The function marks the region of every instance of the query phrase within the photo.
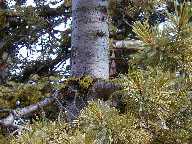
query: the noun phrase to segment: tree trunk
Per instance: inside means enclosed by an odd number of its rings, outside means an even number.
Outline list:
[[[108,27],[107,12],[107,1],[105,0],[73,0],[72,3],[72,19],[73,17],[72,23],[73,27],[72,32],[72,43],[71,66],[71,70],[72,76],[80,77],[81,76],[86,75],[90,75],[96,78],[100,78],[107,79],[109,78],[109,54],[108,56],[109,48],[108,41],[109,35]]]
[[[3,49],[5,42],[3,39],[2,35],[4,26],[5,21],[6,23],[6,18],[4,14],[5,13],[4,11],[6,8],[6,4],[5,0],[0,0],[0,11],[2,14],[0,16],[1,21],[0,22],[0,33],[1,31],[0,38],[0,85],[4,83],[5,83],[6,80],[8,75],[8,65],[6,61],[9,59],[7,59],[8,57],[7,51],[6,53]]]
[[[84,75],[90,75],[96,78],[108,79],[109,77],[109,36],[107,14],[107,0],[72,0],[72,15],[73,19],[72,24],[73,22],[72,37],[72,45],[71,64],[72,68],[71,70],[72,76],[80,77]],[[44,106],[54,101],[57,96],[53,96],[53,97],[45,99],[38,103],[21,109],[19,114],[10,114],[7,118],[0,120],[0,125],[8,126],[14,126],[13,121],[15,116],[22,116],[32,112],[38,109],[42,106]],[[74,99],[70,101],[64,106],[66,113],[67,119],[70,123],[74,119],[76,119],[79,114],[81,109],[86,105],[86,101],[85,103],[78,99],[78,96],[75,95],[76,93],[74,92]],[[113,82],[108,84],[104,80],[103,82],[98,80],[93,86],[89,93],[89,96],[95,94],[93,95],[98,95],[99,93],[102,97],[103,93],[108,93],[105,95],[110,95],[115,88],[120,86],[114,86]]]
[[[7,52],[4,52],[0,53],[0,85],[6,82],[8,75],[8,65],[7,60],[8,62],[8,56]],[[1,50],[2,46],[3,42],[2,44],[0,40],[0,48]]]
[[[6,64],[2,63],[0,63],[0,85],[6,82],[6,81],[8,74],[8,69]]]

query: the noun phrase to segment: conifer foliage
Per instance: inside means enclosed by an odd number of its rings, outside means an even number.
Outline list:
[[[61,97],[56,98],[54,105],[59,106],[54,110],[48,106],[47,108],[41,108],[42,112],[53,111],[54,117],[38,113],[37,117],[32,116],[31,122],[22,124],[16,131],[9,129],[12,133],[1,138],[6,141],[9,139],[11,144],[58,144],[62,143],[67,144],[192,144],[192,98],[191,93],[192,81],[191,77],[192,67],[192,27],[191,23],[192,13],[192,3],[184,1],[137,1],[145,4],[139,8],[143,18],[138,20],[127,26],[133,28],[129,36],[122,35],[119,31],[124,29],[126,17],[124,17],[121,27],[113,21],[117,16],[117,11],[124,11],[129,6],[128,16],[138,11],[134,9],[139,4],[132,1],[123,1],[126,5],[117,7],[109,9],[110,16],[113,27],[113,32],[116,36],[109,36],[111,40],[120,38],[126,40],[130,35],[142,41],[142,48],[138,49],[135,54],[127,56],[129,66],[128,73],[124,74],[120,74],[115,78],[108,80],[95,79],[89,76],[85,76],[78,78],[71,77],[62,82],[58,76],[44,76],[34,75],[27,84],[18,82],[9,82],[5,85],[1,85],[0,96],[0,103],[5,105],[4,100],[11,106],[6,109],[13,108],[11,101],[20,98],[22,103],[22,107],[35,103],[44,98],[50,96],[52,91],[56,89],[60,92]],[[165,6],[163,17],[167,21],[163,22],[163,27],[160,27],[161,20],[157,23],[151,24],[150,16],[154,14],[159,5],[161,8]],[[67,107],[65,107],[69,101],[71,105],[76,105],[76,109],[79,113],[75,120],[67,121]],[[84,105],[79,112],[78,105],[76,99],[80,99],[84,101]],[[71,6],[71,1],[64,1],[67,6]],[[121,0],[117,1],[117,5],[122,2]],[[1,117],[7,117],[2,114]],[[98,85],[102,85],[100,89]],[[12,95],[11,99],[7,99]],[[68,99],[73,99],[72,102]]]

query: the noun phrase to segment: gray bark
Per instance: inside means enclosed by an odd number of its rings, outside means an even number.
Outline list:
[[[6,68],[3,66],[1,67],[0,68],[0,85],[6,82],[6,81],[8,74],[8,68]],[[0,63],[0,65],[1,65],[1,64]],[[4,65],[4,64],[3,63],[3,65]]]
[[[0,85],[4,83],[5,83],[6,80],[8,76],[8,62],[7,64],[8,58],[8,53],[6,52],[1,52],[0,55]],[[4,44],[0,39],[0,52],[1,50],[4,45]]]
[[[46,98],[43,100],[35,104],[33,104],[29,106],[16,110],[13,110],[6,118],[2,119],[0,119],[0,125],[7,127],[13,127],[17,128],[20,126],[15,124],[14,123],[15,118],[21,118],[21,117],[31,113],[41,108],[46,106],[51,103],[55,101],[55,100],[59,95],[58,91],[56,91],[53,95],[53,96]]]
[[[72,43],[71,66],[71,70],[72,76],[81,77],[79,76],[86,75],[90,75],[96,78],[100,78],[107,79],[109,76],[109,54],[108,56],[109,48],[108,41],[109,33],[108,29],[107,8],[107,1],[105,0],[73,0],[72,3],[72,19],[73,17],[72,23],[73,27],[72,32]]]
[[[112,45],[113,47],[118,49],[119,48],[123,48],[134,49],[138,49],[138,50],[142,48],[143,48],[143,44],[142,41],[138,40],[123,40],[117,41],[119,40],[114,40]]]

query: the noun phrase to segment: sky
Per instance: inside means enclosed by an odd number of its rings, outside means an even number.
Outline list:
[[[27,48],[28,47],[22,47],[19,51],[18,56],[21,60],[24,59],[33,60],[38,59],[41,55],[41,53],[35,53],[34,55],[34,51],[32,54]],[[56,30],[63,31],[68,28],[69,28],[70,23],[71,24],[70,20],[67,24],[67,25],[63,23],[61,23],[58,27],[57,25],[54,29]],[[35,6],[34,0],[27,0],[26,5],[29,6]],[[32,47],[38,50],[42,50],[41,49],[40,45],[36,44],[37,45],[32,45]],[[51,8],[55,8],[61,4],[62,3],[64,2],[62,0],[61,3],[57,3],[59,4],[52,6],[54,5],[50,5]],[[64,68],[65,67],[70,64],[70,60],[68,59],[66,62],[66,64],[64,64]],[[59,69],[63,68],[63,64],[62,64],[58,66],[57,70],[61,70]],[[19,69],[15,71],[17,72],[15,73],[19,73],[21,70],[21,69]],[[57,56],[55,55],[50,56],[54,59]],[[60,36],[61,35],[57,35],[58,39]],[[46,38],[46,34],[45,37],[43,38]],[[51,0],[49,0],[50,3]]]
[[[24,47],[20,49],[19,54],[23,57],[29,57],[27,58],[32,60],[33,59],[37,59],[40,55],[40,53],[36,53],[35,55],[30,55],[30,52],[28,52],[26,47]],[[69,23],[66,25],[64,23],[60,24],[60,25],[55,27],[54,29],[57,30],[63,31],[68,28],[70,23]],[[27,0],[26,5],[28,6],[32,5],[30,6],[35,6],[34,0]],[[58,3],[58,4],[54,6],[49,6],[53,8],[54,8],[61,4],[62,3]],[[38,45],[34,45],[33,47],[36,47],[38,50]],[[55,57],[54,55],[53,58]],[[52,0],[48,0],[50,1]],[[59,35],[58,36],[59,38]]]

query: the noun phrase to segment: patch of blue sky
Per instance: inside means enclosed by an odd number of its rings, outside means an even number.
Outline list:
[[[43,39],[45,43],[47,38],[48,40],[48,34],[46,34],[44,35],[37,40],[39,41],[35,44],[31,45],[31,46],[30,50],[27,46],[20,46],[19,52],[17,56],[20,60],[24,60],[31,61],[39,59],[43,58],[42,57],[42,52],[41,54],[42,47],[41,43]],[[66,22],[68,23],[62,23],[55,27],[54,26],[54,30],[57,30],[61,32],[66,30],[67,29],[71,26],[71,19]],[[60,62],[59,64],[55,66],[57,71],[62,71],[63,67],[65,70],[66,68],[70,63],[70,59],[69,59],[64,62]],[[48,0],[46,3],[47,5],[48,3],[51,8],[55,8],[61,5],[64,1],[62,0],[58,3],[54,4],[49,3],[52,2],[54,2],[54,0]],[[35,7],[36,6],[34,2],[34,0],[27,0],[26,5],[27,6],[31,6]],[[55,34],[55,37],[59,39],[61,38],[61,34],[60,33],[56,33],[58,34]],[[53,54],[49,55],[52,59],[56,58],[57,55],[56,54]],[[14,71],[17,73],[18,73],[22,71],[21,67]],[[10,5],[14,5],[15,3],[14,1],[10,1]],[[18,67],[22,66],[19,63]]]

